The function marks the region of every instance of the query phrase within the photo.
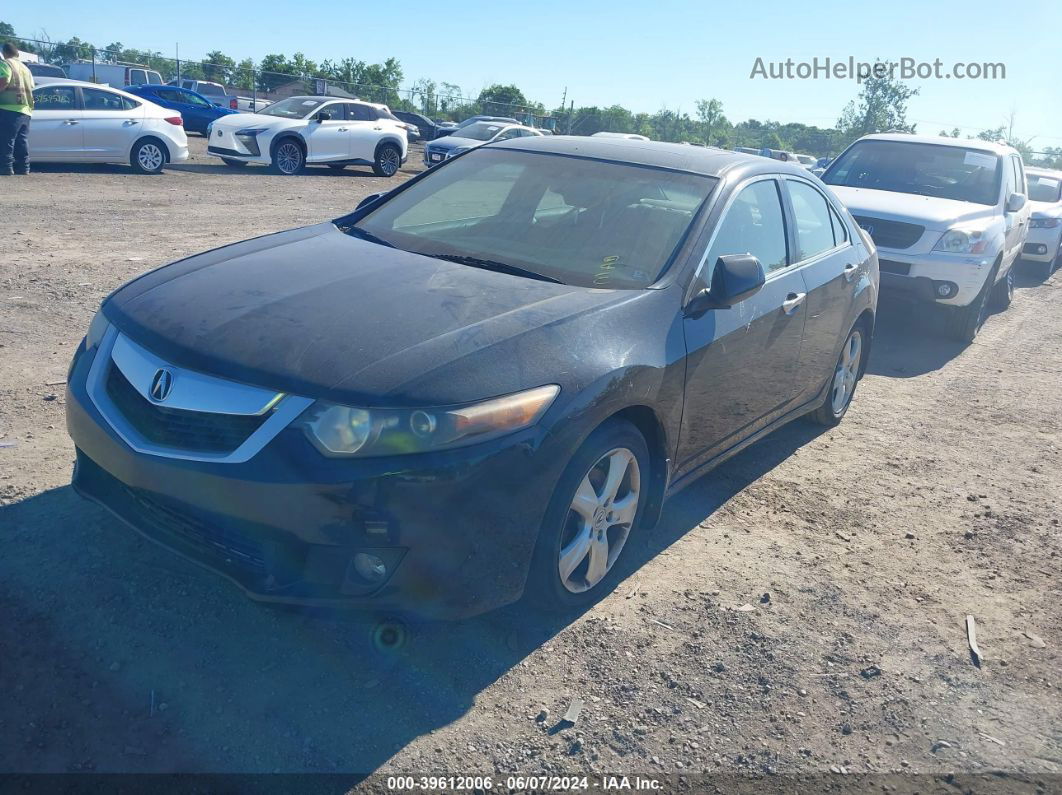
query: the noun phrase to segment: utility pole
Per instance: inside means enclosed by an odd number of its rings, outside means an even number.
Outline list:
[[[568,134],[571,135],[572,131],[574,116],[574,100],[572,100],[570,104],[569,112],[568,117]]]
[[[182,85],[181,84],[181,70],[179,54],[179,43],[175,43],[176,67],[176,81],[178,86]]]

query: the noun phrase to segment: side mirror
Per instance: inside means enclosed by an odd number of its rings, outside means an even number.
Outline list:
[[[374,193],[376,194],[371,194],[365,197],[357,204],[355,209],[359,210],[368,205],[373,203],[382,198],[386,194],[382,193]]]
[[[686,308],[686,315],[698,315],[710,309],[718,309],[729,308],[747,299],[759,291],[765,283],[765,272],[760,262],[754,255],[743,254],[721,256],[717,261],[713,270],[711,286],[702,290],[691,299]]]
[[[1006,212],[1011,213],[1018,212],[1025,206],[1026,200],[1026,196],[1021,193],[1013,193],[1008,196],[1005,209]]]
[[[315,116],[315,121],[320,122],[331,120],[332,117],[330,113],[326,111],[322,111]]]

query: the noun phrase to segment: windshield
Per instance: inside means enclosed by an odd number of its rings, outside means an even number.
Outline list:
[[[869,140],[856,143],[838,158],[823,176],[823,181],[831,185],[873,189],[993,205],[998,201],[1000,185],[999,157],[991,152],[954,146],[909,142]]]
[[[1054,203],[1062,200],[1062,179],[1053,176],[1028,173],[1027,177],[1029,192],[1029,200],[1037,202]]]
[[[407,251],[433,256],[484,260],[530,271],[567,284],[589,287],[632,289],[645,287],[659,278],[717,181],[710,177],[602,161],[512,150],[478,149],[430,173],[347,229]]]
[[[488,141],[495,137],[501,130],[504,125],[495,123],[479,122],[462,129],[451,136],[455,138],[465,138],[482,141]]]
[[[261,115],[274,116],[293,119],[301,119],[306,117],[322,105],[325,100],[297,97],[293,97],[276,102],[257,113]]]

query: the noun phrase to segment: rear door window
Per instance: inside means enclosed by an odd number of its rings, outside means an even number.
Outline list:
[[[797,236],[798,252],[797,260],[807,260],[831,249],[836,245],[833,222],[828,204],[824,196],[818,191],[805,183],[793,180],[786,180],[792,205]]]
[[[50,110],[71,111],[77,109],[76,92],[72,86],[60,86],[56,85],[39,88],[34,91],[34,110]]]

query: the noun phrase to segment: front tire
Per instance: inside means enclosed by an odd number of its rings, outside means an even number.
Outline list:
[[[305,153],[299,142],[292,138],[283,138],[273,148],[271,168],[273,172],[281,175],[290,176],[296,175],[302,171],[305,166]]]
[[[862,373],[862,366],[868,343],[866,324],[859,322],[850,331],[841,350],[825,400],[810,416],[816,423],[829,427],[837,426],[848,411]]]
[[[640,520],[650,485],[650,457],[644,437],[632,424],[621,420],[611,420],[595,430],[574,455],[559,480],[547,510],[536,546],[528,583],[528,596],[531,606],[554,612],[563,612],[588,606],[613,589],[619,574],[619,563]]]
[[[400,148],[393,144],[388,143],[382,145],[377,148],[373,167],[373,171],[376,176],[385,177],[392,177],[397,173],[401,165],[402,157]]]
[[[979,293],[969,305],[962,307],[946,307],[946,335],[959,342],[972,343],[976,337],[987,318],[989,301],[993,290],[995,277],[999,264],[997,263]]]
[[[1004,310],[1009,307],[1012,301],[1014,289],[1014,267],[1013,264],[1004,277],[995,284],[992,291],[992,297],[991,301],[993,308],[1000,310]]]
[[[146,138],[136,142],[131,151],[130,162],[132,167],[137,173],[153,175],[163,173],[167,158],[167,152],[165,145],[155,138]]]

